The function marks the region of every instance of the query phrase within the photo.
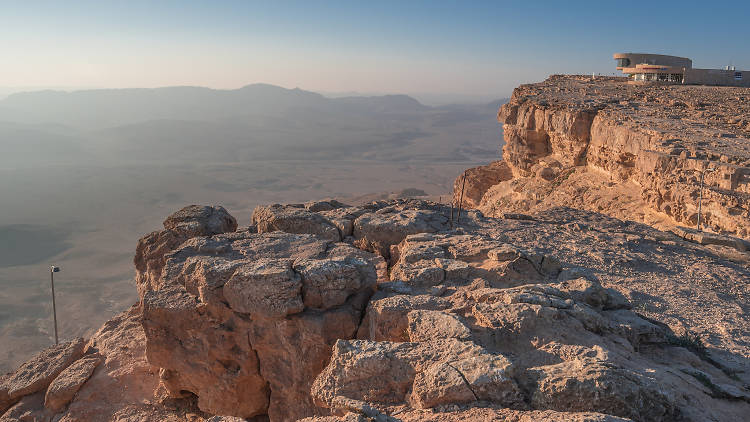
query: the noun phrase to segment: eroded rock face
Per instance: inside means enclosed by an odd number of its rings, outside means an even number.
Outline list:
[[[252,220],[257,227],[259,233],[264,233],[276,231],[281,231],[289,233],[306,234],[314,234],[328,240],[336,242],[341,240],[342,236],[335,224],[321,215],[310,210],[320,210],[330,207],[314,205],[308,209],[291,206],[285,206],[276,204],[269,206],[259,206],[253,211]]]
[[[741,420],[750,408],[742,356],[750,344],[744,335],[750,328],[740,313],[720,313],[741,302],[742,291],[718,284],[723,280],[747,279],[748,269],[689,242],[642,225],[566,208],[493,220],[473,211],[452,229],[417,224],[424,232],[410,233],[398,222],[395,236],[373,249],[373,237],[353,232],[346,242],[334,242],[320,234],[234,232],[190,237],[164,254],[161,275],[147,284],[140,305],[109,322],[91,339],[84,355],[54,379],[47,390],[48,408],[44,407],[44,389],[18,398],[7,414],[47,420],[202,420],[238,417],[285,421],[309,417],[313,420],[594,420]],[[352,207],[313,203],[295,208],[353,224],[359,219],[387,215],[395,222],[447,215],[447,207],[423,201],[403,200]],[[704,341],[714,341],[710,352],[680,337],[679,325],[701,330]],[[647,293],[632,291],[636,287],[667,299],[656,314],[640,298]],[[735,330],[707,335],[717,317],[731,322]],[[697,309],[677,300],[689,286],[692,298],[711,306]],[[351,246],[359,241],[361,246],[388,253],[389,267],[383,257]],[[0,402],[8,399],[7,376],[0,378]],[[86,381],[87,373],[97,356],[103,360]],[[711,258],[711,274],[695,265]],[[651,318],[665,318],[670,327]],[[710,278],[711,286],[698,285]]]
[[[165,255],[173,250],[186,240],[198,236],[207,236],[234,231],[238,228],[236,221],[222,206],[206,206],[192,205],[182,209],[171,215],[163,222],[164,230],[153,232],[139,240],[134,260],[136,271],[136,284],[141,298],[147,290],[157,289],[159,287],[152,285],[159,279],[166,260]]]
[[[386,258],[390,257],[390,248],[398,243],[410,234],[423,233],[434,233],[448,228],[448,216],[445,209],[441,207],[420,207],[421,203],[417,201],[383,207],[372,213],[363,214],[355,220],[353,230],[354,242],[357,247],[380,254]]]
[[[551,244],[541,248],[536,240],[521,247],[512,241],[520,227],[533,239],[534,231],[558,231],[549,219],[553,214],[511,221],[494,231],[420,233],[408,235],[391,249],[390,280],[379,284],[379,292],[371,299],[356,340],[339,340],[330,362],[311,388],[315,403],[354,421],[361,417],[387,419],[387,415],[396,412],[399,419],[428,420],[423,408],[447,420],[456,415],[479,415],[472,410],[494,406],[512,408],[502,415],[519,420],[534,420],[545,415],[563,420],[677,420],[684,415],[700,419],[701,409],[692,402],[703,395],[674,371],[675,366],[685,368],[696,364],[695,359],[672,355],[670,363],[656,355],[673,352],[668,343],[676,335],[666,326],[640,316],[620,291],[605,287],[581,269],[569,268],[549,252]],[[608,230],[624,230],[615,226],[588,228],[595,235]],[[573,233],[583,228],[576,225],[563,225]]]
[[[634,371],[614,366],[608,362],[590,358],[586,358],[528,370],[536,377],[537,390],[532,394],[531,403],[534,407],[556,409],[561,408],[572,411],[583,411],[595,409],[602,412],[628,417],[637,420],[659,421],[676,419],[679,413],[669,392],[664,391],[660,384],[660,380],[638,371]]]
[[[473,343],[452,339],[418,343],[404,343],[376,342],[360,340],[338,341],[329,365],[316,380],[311,393],[317,402],[324,406],[336,408],[342,399],[361,401],[376,405],[394,405],[409,402],[416,408],[429,408],[448,403],[465,403],[479,400],[494,401],[506,406],[514,406],[521,398],[520,391],[510,375],[513,369],[509,361],[501,355],[490,354]]]
[[[518,87],[509,102],[499,109],[498,119],[503,125],[504,137],[503,158],[516,178],[495,183],[496,187],[484,189],[483,197],[477,207],[489,215],[499,215],[503,212],[526,212],[560,206],[570,206],[604,212],[619,218],[633,219],[662,227],[670,227],[676,223],[693,226],[697,223],[698,203],[701,174],[705,175],[701,221],[710,230],[750,239],[750,155],[744,146],[750,141],[750,126],[742,124],[750,115],[750,105],[744,89],[672,85],[668,86],[629,86],[624,78],[590,78],[556,75],[543,82]],[[467,173],[480,182],[482,170],[478,168]],[[454,188],[454,198],[458,198],[458,190]]]
[[[149,362],[162,368],[160,375],[164,386],[176,397],[187,391],[198,395],[198,406],[207,413],[246,417],[267,414],[275,420],[289,420],[321,413],[311,402],[309,389],[314,377],[325,364],[336,339],[354,337],[367,300],[374,290],[378,277],[376,266],[380,259],[345,244],[335,244],[326,235],[294,234],[274,231],[269,233],[231,233],[190,239],[166,256],[166,262],[157,289],[145,292],[143,303],[143,324],[145,329]]]
[[[312,391],[316,403],[339,412],[351,410],[351,403],[364,403],[386,413],[390,408],[402,406],[419,409],[488,402],[502,407],[548,409],[563,412],[598,411],[639,420],[671,420],[677,413],[674,397],[661,393],[651,374],[621,358],[642,345],[665,343],[666,330],[634,315],[622,294],[583,277],[554,283],[560,273],[560,263],[542,254],[521,250],[501,241],[474,235],[418,234],[406,237],[398,246],[392,279],[412,287],[413,296],[395,292],[389,296],[373,298],[358,338],[378,340],[341,340],[337,342],[330,363],[315,381]],[[429,262],[428,256],[434,261],[451,260],[465,264],[457,275],[441,278],[440,299],[425,294],[423,272],[395,271],[399,267]],[[508,266],[496,267],[499,262],[516,262],[509,279]],[[593,345],[607,344],[608,350]],[[384,291],[394,288],[385,283]],[[522,279],[526,284],[515,287]]]
[[[513,174],[511,169],[506,162],[502,161],[495,161],[487,165],[472,168],[465,170],[465,182],[464,179],[464,174],[459,175],[454,182],[453,190],[455,198],[459,201],[461,200],[461,193],[463,189],[463,208],[476,208],[480,205],[483,195],[494,185],[513,178]]]
[[[142,324],[140,307],[136,305],[109,320],[92,336],[87,348],[87,353],[79,362],[97,357],[101,357],[101,362],[87,380],[81,385],[70,404],[59,414],[54,416],[62,422],[102,421],[117,422],[151,420],[170,422],[188,421],[193,422],[202,422],[203,418],[199,416],[194,397],[182,399],[165,399],[163,391],[159,386],[159,370],[146,360],[145,352],[146,340]]]

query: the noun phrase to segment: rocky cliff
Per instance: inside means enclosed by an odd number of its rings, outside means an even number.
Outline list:
[[[258,208],[253,215],[254,226],[238,228],[233,217],[220,207],[190,206],[164,221],[164,229],[141,239],[135,259],[140,303],[109,322],[87,342],[80,339],[50,348],[0,380],[0,420],[77,421],[100,420],[309,420],[573,420],[586,421],[739,420],[750,411],[750,326],[746,314],[750,269],[734,249],[702,246],[637,223],[570,208],[558,208],[535,214],[492,218],[471,210],[451,227],[448,206],[417,200],[399,200],[352,207],[332,201]]]
[[[139,240],[134,261],[139,302],[104,325],[91,339],[74,339],[41,352],[13,372],[0,376],[0,421],[307,421],[667,421],[744,420],[750,412],[750,259],[743,240],[681,230],[663,231],[630,218],[647,204],[669,224],[689,218],[691,178],[710,164],[720,170],[706,175],[707,220],[713,230],[747,235],[747,188],[741,152],[745,125],[720,138],[723,154],[712,156],[686,132],[669,143],[650,132],[617,113],[642,108],[623,98],[632,88],[615,79],[594,80],[555,76],[543,84],[521,87],[500,113],[506,129],[505,161],[469,171],[459,179],[468,211],[424,200],[401,199],[350,206],[333,200],[257,207],[250,226],[239,228],[234,217],[220,206],[188,206],[166,218],[162,228]],[[565,101],[553,99],[557,92],[567,92]],[[673,105],[686,112],[693,104]],[[658,193],[662,203],[649,202]],[[701,88],[669,87],[677,91]]]
[[[697,224],[701,176],[705,177],[701,215],[703,226],[708,230],[746,238],[750,237],[750,90],[743,88],[667,85],[637,86],[627,84],[625,78],[553,76],[544,82],[521,86],[515,90],[510,101],[499,109],[498,118],[504,129],[503,161],[490,167],[473,169],[467,179],[486,179],[479,191],[469,193],[464,205],[478,208],[489,215],[526,210],[539,210],[561,205],[592,210],[623,218],[646,222],[664,228],[678,224],[693,226]],[[508,166],[513,176],[491,174],[493,167]],[[458,197],[463,180],[459,176],[454,193]]]

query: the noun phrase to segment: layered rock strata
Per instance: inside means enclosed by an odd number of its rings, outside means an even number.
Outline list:
[[[518,87],[509,102],[500,108],[498,115],[504,134],[503,160],[511,169],[516,178],[500,181],[484,191],[478,208],[490,215],[563,206],[573,206],[663,226],[678,224],[697,225],[701,177],[704,183],[701,217],[703,225],[710,230],[746,238],[750,238],[750,89],[740,88],[670,85],[638,86],[626,84],[626,78],[553,76],[546,81]],[[454,188],[454,195],[458,200],[459,192]],[[465,201],[471,207],[477,201]]]

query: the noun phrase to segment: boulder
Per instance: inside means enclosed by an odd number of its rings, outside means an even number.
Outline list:
[[[311,234],[319,236],[323,239],[336,242],[341,240],[342,236],[336,225],[329,220],[318,213],[291,206],[284,206],[276,204],[269,206],[260,206],[255,208],[252,215],[253,224],[255,224],[259,233],[264,233],[276,231],[298,234]],[[319,206],[312,206],[311,209],[319,209]]]
[[[399,243],[411,234],[420,233],[431,233],[448,229],[448,217],[439,211],[427,210],[400,209],[396,206],[391,208],[383,208],[374,213],[365,214],[354,220],[353,234],[356,246],[363,249],[377,253],[386,258],[390,257],[390,247]]]
[[[299,259],[294,264],[294,271],[300,275],[302,280],[302,294],[304,298],[304,306],[313,309],[326,310],[344,304],[349,297],[367,286],[373,287],[377,282],[377,272],[371,263],[359,258],[343,257],[345,258],[313,259]]]
[[[521,399],[520,390],[512,378],[513,370],[512,364],[502,355],[490,353],[473,343],[452,339],[438,339],[430,341],[417,343],[376,342],[359,340],[340,340],[336,342],[330,363],[316,379],[311,391],[316,404],[336,409],[341,397],[357,401],[362,401],[376,405],[395,405],[411,402],[418,408],[431,407],[443,404],[495,399],[507,406],[517,404]]]
[[[101,362],[101,358],[96,355],[91,357],[85,357],[80,359],[61,372],[48,387],[45,397],[45,407],[56,413],[60,412],[70,402],[81,387],[89,378],[97,367]]]
[[[675,398],[669,395],[659,384],[658,380],[648,378],[643,374],[618,367],[609,363],[590,358],[586,359],[568,361],[560,364],[529,369],[535,378],[537,386],[531,397],[531,403],[533,407],[552,409],[560,411],[589,411],[594,410],[617,416],[625,417],[641,421],[655,421],[674,420],[679,412],[674,402]]]
[[[235,231],[237,227],[236,221],[222,206],[206,206],[192,205],[182,209],[167,217],[163,224],[164,230],[152,232],[139,240],[134,259],[136,271],[136,282],[140,298],[148,290],[158,289],[159,286],[155,284],[160,276],[166,260],[165,256],[185,241],[193,237],[206,236]]]
[[[312,201],[308,202],[304,204],[305,209],[312,212],[329,211],[344,208],[349,208],[350,206],[333,199],[328,199],[330,200]]]
[[[71,341],[52,346],[39,353],[30,360],[21,365],[18,369],[6,378],[0,391],[7,390],[8,401],[13,402],[24,396],[45,390],[56,377],[83,354],[85,343],[81,337]]]
[[[304,309],[301,292],[302,284],[300,275],[292,270],[292,261],[288,259],[266,259],[262,258],[246,264],[238,266],[223,286],[223,294],[233,311],[252,315],[261,315],[271,317],[282,317],[300,312]]]

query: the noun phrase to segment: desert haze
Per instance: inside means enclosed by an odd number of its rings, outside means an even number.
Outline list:
[[[10,370],[32,353],[49,345],[53,338],[48,266],[53,263],[63,269],[55,277],[61,338],[86,335],[137,299],[133,283],[133,249],[140,235],[159,228],[164,216],[186,204],[222,204],[246,226],[255,205],[333,197],[356,202],[417,193],[447,201],[453,179],[467,167],[488,162],[498,154],[503,135],[494,118],[501,101],[485,104],[428,107],[406,95],[330,98],[308,91],[258,84],[232,90],[185,87],[72,91],[17,92],[0,101],[0,211],[0,372]]]

